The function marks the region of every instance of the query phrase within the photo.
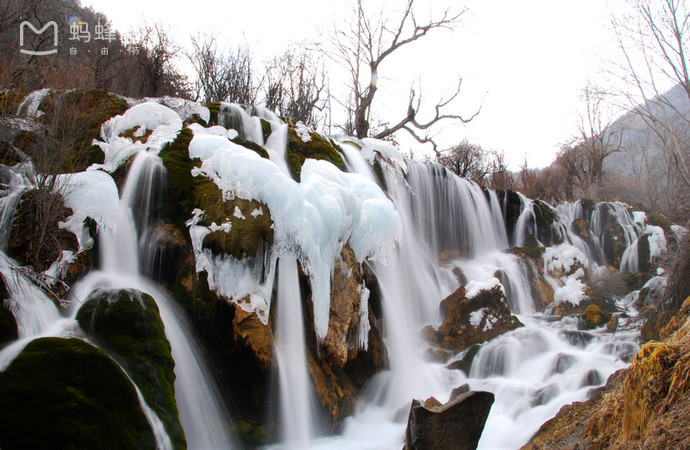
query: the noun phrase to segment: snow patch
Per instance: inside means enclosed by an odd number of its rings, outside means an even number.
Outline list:
[[[91,168],[102,168],[108,172],[112,172],[133,155],[140,151],[151,150],[158,152],[164,144],[171,142],[176,138],[183,125],[182,120],[176,112],[165,106],[155,102],[146,102],[131,107],[121,115],[115,116],[104,123],[101,128],[101,137],[102,141],[94,140],[94,144],[99,146],[105,154],[105,160],[103,164],[94,164]],[[136,128],[135,136],[144,136],[149,129],[153,131],[148,138],[146,143],[135,142],[131,139],[120,136],[123,132]]]
[[[478,281],[472,280],[467,283],[465,287],[466,291],[465,298],[471,299],[475,297],[482,291],[490,291],[496,287],[499,287],[502,294],[505,296],[505,290],[499,279],[495,277],[482,281]]]
[[[309,128],[301,121],[300,121],[295,125],[295,129],[294,127],[296,133],[304,143],[306,143],[310,142],[312,138],[311,137]]]
[[[471,326],[475,327],[475,328],[479,326],[485,314],[488,310],[487,308],[481,308],[481,309],[471,312],[469,321]]]
[[[73,214],[64,221],[59,224],[61,229],[65,229],[75,234],[79,244],[79,250],[89,248],[94,244],[83,221],[88,217],[94,219],[98,225],[99,229],[111,228],[116,226],[120,201],[116,184],[108,173],[98,170],[91,170],[72,174],[58,175],[58,183],[63,185],[62,191],[66,206],[72,209]]]
[[[276,164],[220,136],[200,135],[193,138],[189,149],[190,157],[202,159],[201,167],[192,170],[193,176],[205,176],[213,180],[227,198],[238,197],[249,200],[257,200],[267,205],[274,223],[276,252],[297,256],[310,278],[313,292],[315,327],[318,338],[326,337],[330,299],[330,279],[334,264],[344,244],[348,242],[360,263],[366,258],[384,260],[388,251],[392,250],[402,235],[402,223],[394,205],[374,182],[361,175],[342,172],[329,162],[306,159],[301,171],[301,183],[297,182],[281,171]],[[216,262],[208,260],[208,264],[197,264],[196,268],[216,272],[210,265]],[[212,289],[219,288],[216,278],[209,276],[209,284]],[[194,245],[197,258],[201,257],[202,245]]]

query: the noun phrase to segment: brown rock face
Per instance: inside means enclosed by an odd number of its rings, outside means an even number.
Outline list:
[[[273,348],[273,336],[271,328],[261,322],[256,314],[244,311],[241,307],[234,304],[231,306],[236,310],[232,321],[234,336],[237,342],[241,342],[245,346],[250,349],[260,363],[263,370],[267,369],[271,360]]]
[[[322,344],[323,357],[332,365],[342,368],[348,360],[356,357],[358,345],[357,341],[359,330],[360,318],[361,288],[363,280],[360,266],[357,262],[353,251],[348,247],[344,247],[341,253],[341,261],[336,262],[332,279],[329,325],[328,332]]]
[[[352,412],[352,406],[357,396],[370,377],[382,368],[386,361],[387,354],[380,330],[376,327],[374,315],[370,303],[367,307],[369,329],[367,350],[362,348],[358,342],[361,314],[362,286],[364,282],[363,272],[351,249],[346,246],[341,253],[341,260],[336,263],[332,280],[329,329],[323,341],[317,344],[313,326],[313,317],[308,314],[305,318],[309,350],[308,367],[318,399],[332,421],[336,422]],[[312,308],[305,308],[309,313]]]
[[[412,401],[407,425],[405,449],[410,450],[421,450],[428,449],[441,450],[445,449],[454,450],[475,449],[481,436],[487,418],[494,400],[494,393],[479,391],[471,391],[462,394],[442,406],[434,397],[426,401],[423,407],[417,399]]]
[[[438,339],[441,347],[452,351],[461,351],[473,344],[489,340],[506,332],[522,326],[516,317],[512,316],[505,296],[498,286],[489,291],[482,291],[471,299],[466,298],[465,288],[463,286],[441,302],[441,310],[446,312],[446,316],[438,331]]]

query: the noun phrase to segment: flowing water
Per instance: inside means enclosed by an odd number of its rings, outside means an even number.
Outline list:
[[[598,330],[581,331],[575,318],[558,320],[536,311],[524,261],[506,251],[512,244],[521,245],[529,234],[538,239],[534,202],[520,195],[522,205],[511,236],[506,230],[504,211],[495,193],[454,175],[438,165],[411,161],[381,161],[379,175],[355,145],[341,142],[348,169],[384,186],[402,221],[401,244],[382,261],[370,262],[379,284],[384,340],[388,351],[389,367],[371,379],[357,402],[354,415],[344,420],[338,435],[318,436],[319,420],[313,406],[313,391],[309,374],[297,260],[282,248],[277,270],[274,350],[278,377],[279,426],[283,448],[401,448],[410,401],[433,396],[445,402],[453,389],[467,382],[471,389],[494,391],[496,398],[480,443],[481,448],[517,448],[566,403],[585,399],[592,387],[602,385],[612,372],[622,367],[636,349],[638,334],[623,316],[615,335]],[[18,320],[20,339],[0,351],[0,370],[4,369],[30,340],[39,336],[82,336],[74,319],[78,307],[94,289],[106,287],[134,288],[149,293],[157,302],[175,362],[175,393],[189,448],[232,448],[236,445],[226,428],[230,420],[184,315],[170,298],[147,278],[157,253],[152,237],[164,198],[165,171],[158,156],[142,150],[131,165],[121,196],[115,222],[101,229],[99,237],[101,267],[73,286],[74,305],[66,318],[42,291],[17,273],[16,263],[0,252],[0,268],[12,295],[8,303]],[[421,331],[426,325],[440,325],[439,302],[459,287],[458,269],[467,281],[483,282],[499,276],[511,308],[525,326],[480,345],[468,375],[447,365],[468,356],[463,352],[446,364],[430,360]],[[603,234],[613,222],[621,224],[628,249],[621,265],[630,271],[637,267],[636,248],[645,227],[620,204],[600,204],[589,211],[579,202],[557,206],[557,233],[568,247],[579,249],[592,271],[604,263]],[[218,118],[222,126],[236,128],[240,138],[263,145],[282,172],[289,175],[286,154],[287,126],[269,111],[223,104]],[[8,181],[0,206],[0,244],[6,245],[8,225],[17,201],[28,183],[15,171]],[[574,219],[588,219],[592,240],[586,241],[569,231]],[[269,122],[272,131],[265,143],[261,119]],[[164,437],[158,436],[159,447],[166,448]]]
[[[284,448],[304,449],[315,435],[315,416],[313,412],[313,395],[307,365],[301,296],[296,259],[287,257],[281,257],[278,266],[277,301],[275,340],[275,354],[278,370],[281,434]]]

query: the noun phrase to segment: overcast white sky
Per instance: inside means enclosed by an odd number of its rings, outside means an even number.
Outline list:
[[[394,121],[399,118],[396,111],[404,111],[410,82],[420,77],[425,86],[424,94],[430,101],[454,88],[459,73],[464,78],[463,93],[456,105],[459,110],[469,113],[483,101],[481,114],[465,128],[445,129],[439,140],[445,147],[465,137],[487,148],[505,151],[512,168],[517,168],[526,158],[530,167],[546,166],[552,161],[560,144],[573,135],[577,118],[579,90],[584,87],[588,79],[594,80],[613,49],[609,25],[609,2],[600,0],[483,0],[466,0],[469,11],[456,31],[439,30],[380,67],[379,94],[374,105],[382,117]],[[82,4],[103,12],[121,33],[146,21],[169,24],[180,46],[189,45],[189,35],[200,31],[217,33],[232,47],[245,44],[254,50],[255,62],[282,53],[292,42],[318,38],[319,29],[329,30],[333,23],[347,21],[350,3],[319,0],[205,1],[197,4],[165,0],[82,0]],[[416,0],[426,10],[442,10],[443,1]],[[365,7],[373,9],[384,0],[366,0]],[[387,7],[403,4],[405,0],[387,0]],[[402,141],[402,147],[412,146],[412,142]]]

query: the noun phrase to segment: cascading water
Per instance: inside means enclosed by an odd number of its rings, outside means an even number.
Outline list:
[[[636,348],[636,334],[622,316],[615,336],[599,330],[581,331],[575,318],[556,321],[536,311],[525,261],[506,251],[512,244],[520,246],[529,233],[538,239],[537,214],[542,206],[520,195],[521,207],[509,236],[496,193],[454,175],[438,165],[407,161],[378,141],[340,142],[348,168],[385,188],[402,223],[400,245],[380,259],[367,262],[376,276],[382,311],[381,323],[390,366],[371,379],[339,436],[315,437],[318,428],[311,403],[311,391],[296,256],[311,280],[317,340],[328,328],[328,304],[318,303],[318,292],[328,294],[321,284],[346,241],[356,251],[354,227],[361,222],[372,226],[365,233],[390,222],[371,220],[372,212],[341,192],[372,188],[331,168],[306,161],[299,184],[292,179],[285,156],[288,126],[268,111],[222,103],[218,121],[234,131],[194,124],[195,143],[190,144],[190,159],[201,159],[191,173],[210,178],[226,193],[228,185],[270,207],[274,232],[284,240],[259,254],[266,258],[253,267],[243,262],[206,258],[209,287],[226,297],[251,299],[269,320],[271,292],[276,278],[275,345],[281,411],[279,427],[285,447],[344,448],[401,448],[409,400],[433,396],[445,401],[453,389],[466,382],[474,389],[490,390],[497,395],[480,446],[484,448],[512,448],[523,444],[536,429],[565,403],[585,398],[590,387],[600,385]],[[234,444],[225,429],[229,421],[181,310],[147,278],[156,252],[150,248],[160,206],[164,169],[155,152],[136,150],[114,219],[100,229],[101,271],[93,271],[73,288],[73,318],[79,305],[95,288],[106,286],[133,288],[148,293],[156,300],[175,361],[175,396],[189,448],[231,448]],[[467,374],[430,359],[420,330],[442,323],[438,303],[464,283],[483,283],[495,279],[503,285],[510,307],[525,326],[481,345]],[[575,253],[584,265],[603,263],[602,238],[607,228],[615,222],[622,226],[627,247],[621,267],[633,270],[640,238],[655,240],[655,231],[621,205],[609,204],[588,210],[580,203],[558,206],[557,232],[565,244],[544,251],[545,269],[562,264]],[[0,351],[0,371],[33,336],[80,334],[75,322],[62,317],[53,303],[20,276],[8,290],[37,290],[26,295],[36,302],[9,302],[20,326],[20,340]],[[275,166],[225,139],[239,133],[239,138],[265,146]],[[2,199],[0,216],[4,222],[23,188],[18,180]],[[165,107],[143,104],[136,114],[157,111],[170,131],[183,125],[169,118]],[[569,231],[575,218],[588,219],[592,243]],[[196,220],[201,212],[197,210],[188,224],[193,241],[206,231]],[[229,285],[261,287],[237,296],[221,292]],[[1,254],[0,267],[5,277],[14,270],[15,264]],[[360,340],[368,330],[368,317],[362,314]],[[131,126],[111,124],[114,137]],[[205,250],[200,243],[195,249],[198,264]],[[557,286],[561,281],[552,278],[555,287],[569,289],[580,285]],[[302,222],[285,219],[309,213]],[[301,232],[323,236],[302,239]],[[468,356],[462,352],[447,364]],[[367,312],[364,288],[362,313]],[[166,448],[165,438],[159,438],[159,447]],[[347,232],[333,231],[341,223]],[[281,188],[261,190],[272,183]],[[272,132],[264,139],[267,123]],[[203,134],[217,135],[203,141]],[[621,302],[621,310],[633,301]]]
[[[278,266],[277,301],[275,340],[275,353],[277,364],[279,387],[281,437],[284,448],[306,448],[315,435],[314,424],[312,388],[307,370],[307,365],[301,295],[298,276],[297,261],[289,257],[281,257]]]
[[[233,440],[226,430],[229,420],[213,380],[209,375],[199,349],[182,313],[165,294],[140,275],[138,254],[139,242],[132,209],[144,205],[145,209],[151,206],[152,192],[161,188],[152,182],[162,180],[154,174],[161,168],[159,157],[146,152],[140,152],[132,164],[122,193],[117,228],[104,231],[99,239],[103,264],[101,273],[91,273],[75,290],[77,299],[84,299],[99,283],[114,284],[120,287],[134,288],[150,294],[157,302],[175,363],[175,390],[181,422],[190,448],[234,448]],[[141,235],[146,236],[148,220],[144,214]]]

